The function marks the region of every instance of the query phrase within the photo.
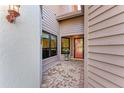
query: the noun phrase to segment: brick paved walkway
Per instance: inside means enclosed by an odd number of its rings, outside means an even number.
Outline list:
[[[77,61],[62,61],[64,62],[60,62],[53,67],[51,68],[47,71],[43,73],[43,78],[42,87],[45,88],[83,88],[83,62],[79,61],[81,62]]]

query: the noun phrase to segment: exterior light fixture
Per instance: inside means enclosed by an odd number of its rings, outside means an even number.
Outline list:
[[[9,21],[7,22],[14,23],[16,19],[16,17],[20,16],[19,10],[20,6],[21,5],[9,5],[9,10],[8,11],[9,15],[6,16],[6,19]]]

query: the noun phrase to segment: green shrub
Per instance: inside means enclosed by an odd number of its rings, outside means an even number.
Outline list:
[[[68,48],[64,48],[63,51],[64,54],[70,54],[70,50]]]

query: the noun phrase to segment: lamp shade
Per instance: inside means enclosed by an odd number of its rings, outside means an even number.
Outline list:
[[[9,15],[6,16],[7,20],[11,23],[15,22],[16,18],[16,17],[20,16],[19,10],[20,6],[21,5],[9,5],[9,7],[8,11]]]

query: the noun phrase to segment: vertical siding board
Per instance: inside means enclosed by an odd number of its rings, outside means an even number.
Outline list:
[[[98,6],[93,6],[90,8],[89,9],[86,5],[85,7],[85,11],[90,11],[90,15],[89,13],[88,16],[85,22],[87,21],[87,25],[88,24],[90,25],[84,26],[85,28],[84,32],[87,31],[86,38],[88,43],[87,44],[87,48],[86,54],[89,56],[84,60],[89,63],[87,64],[86,64],[88,72],[85,70],[84,74],[86,71],[88,76],[83,79],[88,78],[85,80],[88,80],[88,87],[100,87],[101,84],[101,87],[124,87],[124,61],[124,37],[124,6],[109,6],[103,5],[102,7]],[[97,82],[97,83],[95,82],[96,80]]]
[[[88,28],[89,24],[88,19],[89,19],[88,12],[89,14],[88,7],[90,6],[86,5],[84,8],[84,56],[85,54],[84,59],[84,87],[89,87],[88,84],[88,83],[92,84],[92,82],[87,82],[89,81],[88,74],[88,61],[89,63],[88,58],[89,58],[88,51],[88,37],[89,39],[88,35],[89,31],[89,26]],[[95,85],[94,86],[95,88]]]

